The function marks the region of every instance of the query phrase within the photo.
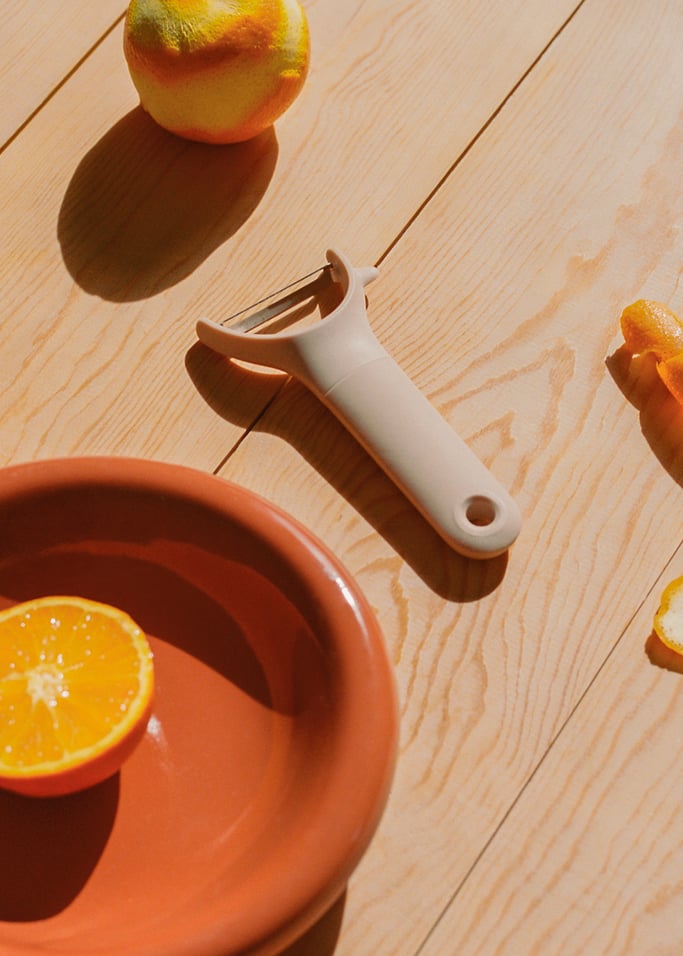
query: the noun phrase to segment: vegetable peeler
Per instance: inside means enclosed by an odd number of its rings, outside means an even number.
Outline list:
[[[339,419],[447,543],[458,552],[470,558],[491,558],[506,551],[520,532],[521,516],[514,500],[378,342],[370,327],[366,311],[364,287],[379,275],[375,267],[354,268],[343,253],[329,249],[326,267],[301,279],[317,278],[253,313],[246,309],[220,324],[203,318],[197,322],[197,337],[212,350],[231,358],[281,370],[301,380]],[[249,333],[305,300],[316,296],[335,282],[343,295],[339,304],[319,321],[301,330]]]

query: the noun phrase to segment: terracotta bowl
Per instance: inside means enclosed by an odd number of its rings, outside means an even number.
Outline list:
[[[135,460],[104,458],[63,460],[16,466],[0,471],[0,607],[47,594],[74,594],[111,603],[128,611],[148,634],[155,653],[157,688],[155,710],[143,742],[116,776],[89,790],[67,797],[37,800],[0,791],[0,952],[4,954],[183,956],[272,955],[301,935],[337,899],[373,835],[387,798],[395,759],[397,720],[394,679],[375,617],[353,581],[332,555],[293,519],[245,490],[214,477],[185,468]]]

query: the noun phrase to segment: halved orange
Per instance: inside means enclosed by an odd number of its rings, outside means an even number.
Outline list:
[[[666,306],[656,301],[640,299],[624,309],[620,320],[621,328],[625,343],[630,352],[637,354],[648,352],[654,353],[658,361],[663,361],[683,351],[683,325],[676,314]]]
[[[678,577],[670,582],[663,591],[658,609],[654,618],[654,630],[664,645],[683,655],[683,577]]]
[[[154,686],[153,655],[145,634],[126,613],[109,605],[69,595],[35,599],[0,612],[0,786],[26,795],[47,796],[64,795],[93,785],[116,773],[143,736],[152,710]]]

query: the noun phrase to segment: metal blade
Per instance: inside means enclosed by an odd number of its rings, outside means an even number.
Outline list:
[[[233,331],[247,332],[256,328],[329,287],[332,281],[332,266],[328,264],[320,269],[315,270],[290,283],[221,321],[220,325],[228,325]],[[254,312],[251,311],[257,306],[270,302],[276,295],[282,297]],[[293,289],[287,295],[282,296],[282,292]],[[305,282],[313,276],[317,277],[310,282]]]

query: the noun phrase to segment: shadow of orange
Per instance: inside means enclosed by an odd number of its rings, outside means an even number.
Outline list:
[[[85,291],[111,301],[132,301],[150,297],[182,280],[243,225],[261,201],[275,169],[278,151],[276,137],[272,128],[247,143],[219,147],[182,140],[161,129],[138,107],[121,119],[81,160],[66,190],[58,220],[58,236],[64,261],[72,277]]]
[[[108,841],[115,821],[119,797],[119,774],[96,786],[71,795],[46,799],[26,797],[0,790],[0,844],[2,848],[2,866],[0,870],[0,921],[27,922],[46,919],[62,911],[76,898],[93,871]]]
[[[676,673],[683,674],[683,656],[670,648],[661,641],[656,632],[652,631],[646,642],[645,649],[648,658],[653,665]]]
[[[274,707],[265,673],[246,635],[225,607],[177,573],[154,561],[146,561],[129,554],[116,556],[106,553],[106,544],[98,554],[98,543],[75,542],[53,554],[37,548],[35,554],[17,555],[16,560],[3,563],[0,590],[0,606],[54,594],[75,594],[118,607],[126,608],[147,634],[153,634],[199,659],[266,707]],[[146,517],[138,514],[136,518],[142,526]],[[248,577],[240,584],[243,589],[248,588]],[[202,622],[201,628],[196,627],[197,620]],[[241,572],[235,568],[235,577]]]
[[[683,408],[669,392],[657,373],[655,357],[651,354],[634,355],[623,345],[607,358],[606,365],[613,379],[627,399],[639,412],[641,430],[651,449],[663,467],[677,483],[683,486]]]

